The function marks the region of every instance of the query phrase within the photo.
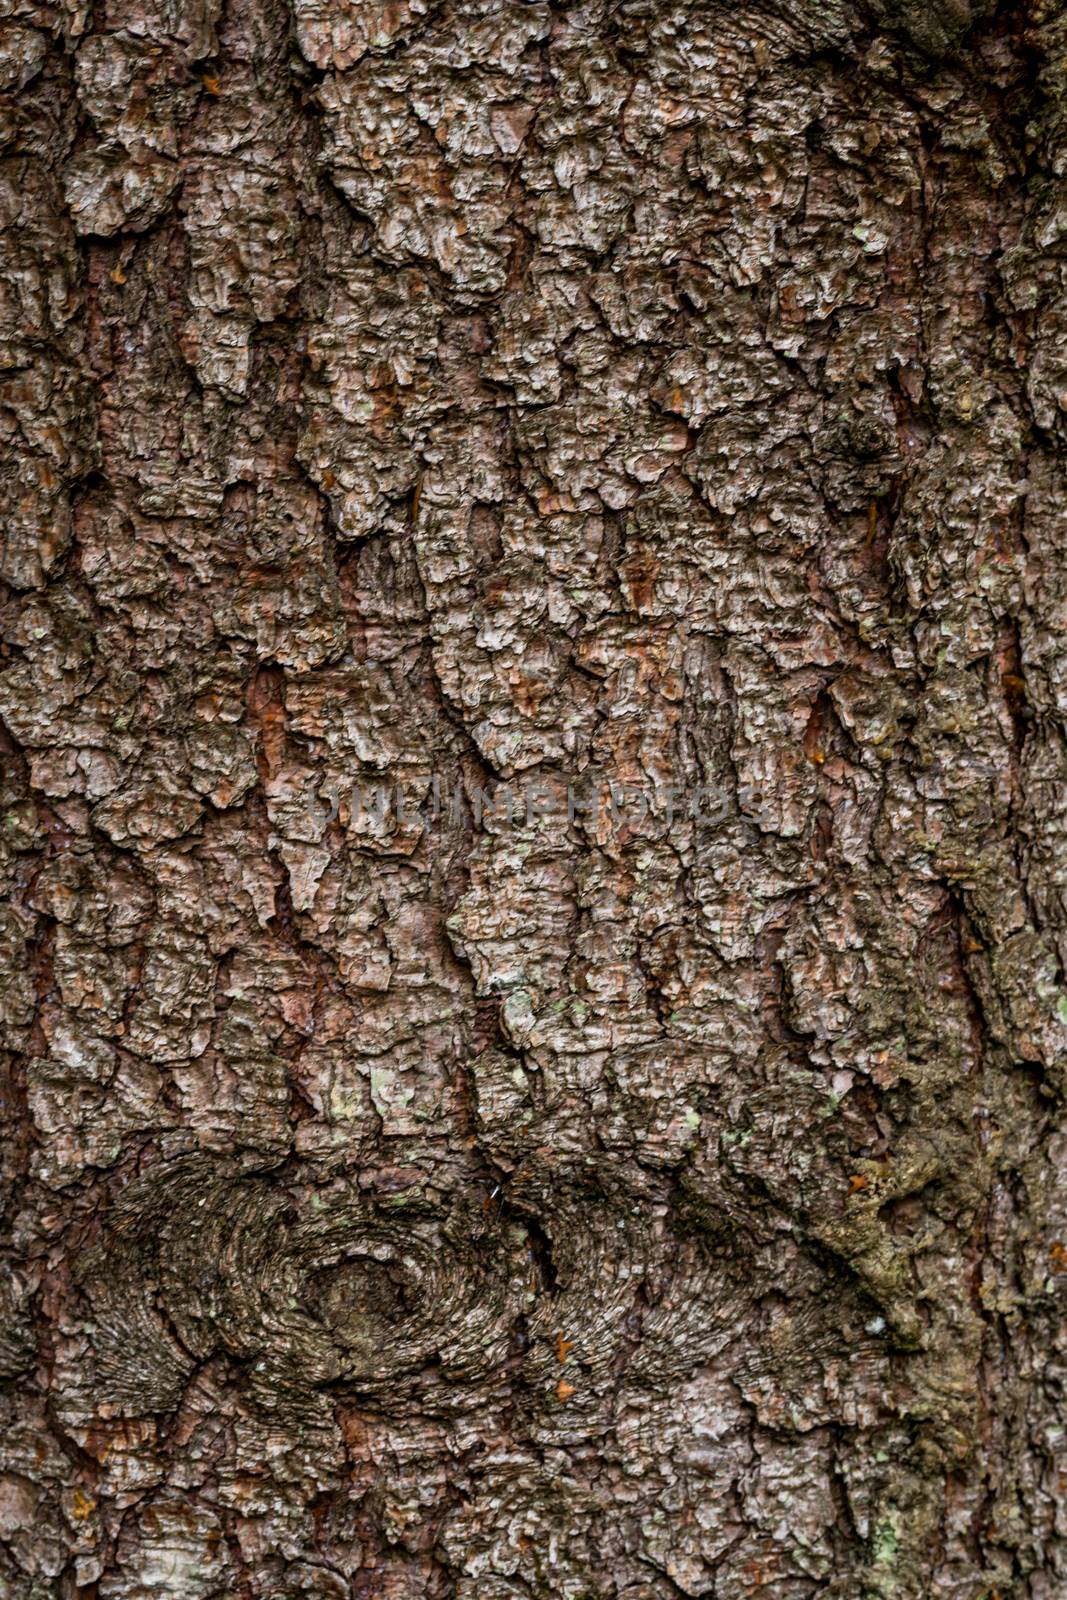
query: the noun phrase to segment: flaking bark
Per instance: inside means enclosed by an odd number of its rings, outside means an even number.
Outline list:
[[[0,1304],[0,1597],[352,1600],[746,1600],[1057,1600],[1067,1589],[1065,1534],[1067,835],[1067,12],[1050,0],[507,3],[503,0],[111,0],[97,7],[15,4],[0,29],[4,502],[2,543],[4,1251]],[[486,812],[481,798],[537,782],[542,814]],[[412,814],[355,802],[402,785]],[[609,782],[649,802],[612,809]]]

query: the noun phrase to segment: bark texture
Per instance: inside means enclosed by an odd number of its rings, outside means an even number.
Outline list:
[[[1067,1589],[1067,1203],[1062,1098],[1067,1022],[1067,12],[1052,0],[704,0],[291,0],[11,0],[0,32],[3,646],[4,1281],[0,1287],[0,1596],[6,1599],[746,1600],[1061,1600]],[[471,802],[433,818],[353,806],[353,785],[400,784],[429,805],[435,779]],[[536,778],[556,799],[539,815],[474,814],[477,795]],[[571,780],[658,792],[648,809],[566,809]],[[668,786],[714,798],[668,810]]]

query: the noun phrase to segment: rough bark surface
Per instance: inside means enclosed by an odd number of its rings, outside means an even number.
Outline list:
[[[1063,1081],[1067,1022],[1067,12],[1049,0],[780,0],[517,3],[501,0],[11,0],[1,29],[2,635],[5,1278],[0,1286],[0,1596],[431,1600],[1061,1599],[1067,1589],[1067,1198]],[[480,796],[536,779],[556,800],[528,816],[478,810]],[[566,784],[612,781],[655,800],[566,811]],[[353,784],[404,784],[423,813],[355,808]],[[435,781],[468,801],[427,816]]]

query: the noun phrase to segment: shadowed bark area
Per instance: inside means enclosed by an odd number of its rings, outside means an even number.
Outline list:
[[[4,1276],[0,1280],[0,1600],[678,1600],[1061,1600],[1067,1586],[1065,1055],[1067,1031],[1067,11],[1052,0],[781,0],[516,3],[511,0],[16,0],[1,27],[0,271],[2,870]]]

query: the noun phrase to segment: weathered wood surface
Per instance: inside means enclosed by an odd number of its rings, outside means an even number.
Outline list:
[[[3,616],[4,1267],[0,1299],[0,1596],[439,1600],[1060,1599],[1067,1590],[1064,1053],[1067,1042],[1067,16],[1059,4],[816,0],[531,4],[484,0],[15,1],[2,28]],[[444,810],[430,825],[352,808],[355,783],[430,795],[433,779],[467,797],[537,779],[555,798],[530,820]],[[659,791],[647,814],[566,813],[567,783]],[[703,821],[662,801],[666,788],[713,797]]]

